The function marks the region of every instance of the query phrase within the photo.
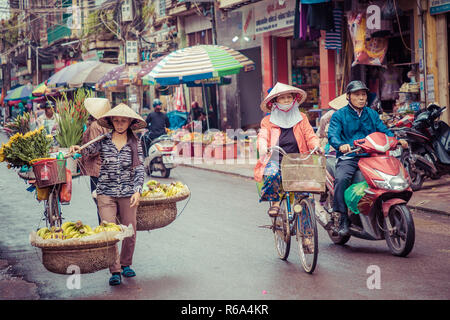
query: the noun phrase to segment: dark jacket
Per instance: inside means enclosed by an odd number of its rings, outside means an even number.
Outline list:
[[[149,136],[152,140],[157,138],[162,135],[166,134],[166,133],[165,129],[170,127],[170,123],[169,119],[165,113],[163,112],[152,112],[147,116],[146,121],[149,131],[150,131]]]
[[[374,132],[382,132],[392,137],[393,133],[386,127],[379,117],[379,114],[374,110],[368,107],[364,107],[360,117],[357,113],[349,104],[333,114],[330,121],[328,132],[328,141],[333,148],[337,150],[337,158],[343,154],[339,151],[339,147],[345,144],[348,144],[353,147],[353,142],[359,139],[363,139],[368,135]]]

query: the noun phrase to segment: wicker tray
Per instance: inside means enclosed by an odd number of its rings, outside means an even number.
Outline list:
[[[91,273],[109,268],[115,261],[118,250],[117,245],[118,239],[107,241],[93,241],[84,243],[62,244],[32,244],[42,250],[42,263],[47,270],[54,273],[63,274],[67,274],[69,266],[74,265],[80,268],[80,273]]]
[[[189,191],[177,197],[163,198],[159,199],[157,198],[141,197],[139,205],[136,214],[137,223],[136,226],[137,231],[141,231],[152,230],[164,227],[173,222],[177,215],[177,211],[176,202],[184,200],[189,197],[190,193]]]
[[[23,179],[26,180],[35,180],[36,178],[34,172],[31,170],[24,172],[18,172],[18,176]]]

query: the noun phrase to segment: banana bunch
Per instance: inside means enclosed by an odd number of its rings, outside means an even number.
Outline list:
[[[80,238],[94,234],[94,232],[90,226],[86,224],[84,224],[79,220],[76,222],[66,222],[62,224],[61,228],[63,231],[64,235],[66,239],[76,238]]]
[[[142,197],[172,197],[176,195],[185,191],[187,187],[181,182],[173,182],[169,185],[159,183],[155,180],[150,180],[143,186],[143,190],[141,194]]]
[[[37,235],[43,239],[62,239],[62,240],[66,239],[66,238],[63,232],[62,228],[57,228],[53,226],[49,229],[46,227],[42,228],[37,231]]]
[[[94,233],[98,233],[106,231],[122,231],[121,227],[118,225],[114,223],[109,223],[105,221],[102,221],[101,224],[94,229]]]

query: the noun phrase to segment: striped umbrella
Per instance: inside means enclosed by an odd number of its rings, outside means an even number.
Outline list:
[[[69,81],[75,77],[81,72],[87,69],[95,67],[99,62],[95,61],[81,61],[83,62],[78,62],[65,67],[54,74],[47,80],[47,86],[52,87],[67,86]]]
[[[18,87],[8,92],[7,96],[3,99],[6,101],[25,100],[31,99],[32,95],[32,89],[33,89],[31,85],[25,85]]]
[[[142,78],[143,84],[150,84],[173,85],[187,83],[191,83],[195,81],[235,74],[239,73],[241,70],[248,71],[254,70],[255,66],[254,62],[235,50],[224,46],[216,45],[199,45],[181,49],[173,52],[168,55],[155,66],[152,71]]]

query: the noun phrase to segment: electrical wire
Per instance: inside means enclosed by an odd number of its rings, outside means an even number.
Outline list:
[[[401,26],[398,14],[396,3],[397,0],[393,0],[396,16],[398,24],[401,39],[403,43],[403,44],[407,50],[412,51],[412,49],[407,46],[402,33]]]

